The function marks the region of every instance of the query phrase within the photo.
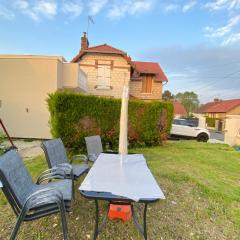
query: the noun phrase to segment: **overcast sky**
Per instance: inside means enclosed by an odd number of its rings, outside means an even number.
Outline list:
[[[78,53],[82,32],[87,30],[87,16],[91,14],[95,23],[90,26],[89,35],[90,45],[107,43],[125,51],[135,60],[158,61],[169,78],[169,82],[163,89],[168,89],[174,93],[187,90],[194,91],[198,94],[201,102],[209,101],[216,97],[224,99],[235,98],[240,98],[240,0],[170,0],[166,1],[162,0],[0,0],[0,54],[8,53],[15,54],[33,54],[62,55],[69,61]]]

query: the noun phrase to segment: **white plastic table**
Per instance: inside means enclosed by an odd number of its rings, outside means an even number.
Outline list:
[[[84,180],[79,188],[81,194],[86,198],[95,200],[96,213],[94,239],[97,239],[98,234],[100,233],[107,220],[107,214],[109,209],[110,203],[125,204],[131,205],[134,222],[140,232],[143,236],[145,240],[147,240],[147,224],[146,220],[147,206],[149,204],[165,198],[164,194],[156,181],[147,165],[145,158],[142,154],[130,154],[123,157],[118,154],[111,154],[101,153],[97,159]],[[99,214],[98,201],[100,200],[104,200],[109,202],[107,211],[102,224],[99,228]],[[140,225],[133,207],[133,202],[144,203],[144,207],[143,226]]]

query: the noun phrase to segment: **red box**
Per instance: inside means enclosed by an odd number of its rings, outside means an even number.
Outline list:
[[[125,222],[131,220],[132,216],[131,205],[124,205],[114,204],[110,204],[109,212],[108,213],[108,217],[110,220],[119,219],[120,219]]]

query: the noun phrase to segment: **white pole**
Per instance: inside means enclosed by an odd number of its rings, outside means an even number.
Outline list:
[[[127,155],[128,153],[128,142],[127,138],[128,128],[128,106],[129,92],[129,88],[126,84],[123,88],[122,101],[121,108],[120,127],[119,146],[119,154],[123,155]]]

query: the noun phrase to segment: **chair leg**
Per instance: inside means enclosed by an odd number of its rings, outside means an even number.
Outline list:
[[[13,230],[10,237],[10,240],[15,240],[19,229],[21,224],[23,221],[26,215],[27,209],[23,208],[18,218],[17,217],[17,221]]]
[[[65,206],[63,201],[61,201],[59,205],[60,214],[61,218],[62,226],[64,238],[64,240],[68,240],[68,228],[67,223],[66,216],[65,212],[66,214]]]
[[[75,189],[74,184],[75,186],[74,181],[74,177],[72,180],[72,192],[73,200],[75,200]]]

